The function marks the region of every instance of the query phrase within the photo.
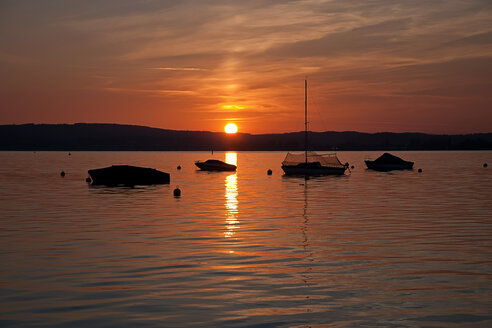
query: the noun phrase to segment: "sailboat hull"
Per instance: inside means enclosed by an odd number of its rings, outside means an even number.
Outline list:
[[[323,167],[307,167],[304,165],[301,166],[297,165],[293,166],[287,165],[283,165],[282,168],[285,174],[286,175],[313,176],[336,175],[344,175],[347,168]]]

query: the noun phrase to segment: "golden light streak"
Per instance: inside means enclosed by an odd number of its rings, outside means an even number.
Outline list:
[[[235,173],[226,177],[225,184],[226,189],[225,192],[226,223],[226,229],[224,232],[224,238],[230,238],[234,236],[236,232],[236,230],[240,228],[239,224],[238,215],[238,202],[237,197],[238,193],[237,182],[237,174]],[[237,155],[234,152],[233,155]]]
[[[225,184],[225,197],[226,219],[226,230],[223,235],[227,238],[234,236],[235,230],[240,228],[239,225],[239,221],[237,217],[238,213],[238,202],[237,198],[238,194],[237,177],[237,172],[226,177]],[[225,162],[229,164],[237,165],[237,152],[227,152],[225,155]]]
[[[221,106],[223,109],[234,110],[240,110],[246,108],[243,106],[232,104],[225,104]]]

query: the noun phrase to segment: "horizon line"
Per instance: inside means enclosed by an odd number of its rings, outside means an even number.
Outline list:
[[[166,128],[144,125],[124,123],[92,122],[57,123],[38,123],[30,122],[28,123],[14,123],[0,124],[0,126],[12,126],[35,125],[49,125],[53,126],[60,125],[73,125],[71,126],[80,125],[108,125],[125,126],[140,127],[161,130],[165,130],[183,132],[197,132],[216,133],[225,134],[225,131],[193,130],[187,130]],[[401,131],[397,132],[391,131],[386,131],[370,132],[351,130],[329,130],[319,131],[307,130],[311,133],[325,133],[329,132],[342,133],[350,133],[373,134],[381,134],[385,133],[390,134],[415,134],[438,135],[462,135],[485,134],[492,134],[492,131],[488,132],[478,132],[456,133],[436,133],[412,131]],[[276,132],[259,133],[239,132],[234,134],[253,135],[271,135],[295,133],[304,133],[304,130],[300,130],[296,131]]]

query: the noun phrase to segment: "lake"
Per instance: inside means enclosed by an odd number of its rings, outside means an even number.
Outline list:
[[[11,327],[394,327],[492,327],[492,167],[484,168],[482,163],[492,164],[492,151],[472,152],[393,152],[416,163],[412,171],[377,172],[366,170],[363,160],[369,157],[376,158],[382,152],[338,152],[340,160],[355,166],[348,175],[310,178],[284,177],[280,167],[285,153],[281,152],[123,152],[59,152],[0,152],[0,327]],[[171,184],[131,188],[90,186],[85,181],[88,170],[114,164],[128,164],[155,168],[171,173]],[[238,165],[237,173],[197,171],[193,161],[209,158],[224,160]],[[178,185],[182,192],[181,198],[173,198],[173,191]]]

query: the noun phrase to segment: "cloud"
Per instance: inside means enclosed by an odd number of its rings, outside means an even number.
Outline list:
[[[207,69],[192,67],[151,67],[146,69],[156,70],[173,71],[202,71],[207,70]]]
[[[451,47],[476,45],[480,45],[487,46],[492,51],[492,31],[486,31],[488,32],[474,34],[454,40],[443,43],[439,46],[444,47]]]
[[[395,38],[396,34],[409,29],[410,19],[407,18],[403,19],[386,21],[376,24],[357,28],[352,30],[329,34],[317,39],[285,44],[266,52],[267,55],[286,57],[312,57],[317,56],[328,57],[334,55],[340,56],[354,53],[361,56],[372,51],[388,48],[394,48],[405,41]]]
[[[102,89],[106,91],[115,92],[129,94],[133,93],[142,94],[149,94],[155,96],[178,95],[191,95],[195,93],[194,91],[188,90],[183,90],[161,89],[138,89],[122,88],[111,87],[107,87]]]

